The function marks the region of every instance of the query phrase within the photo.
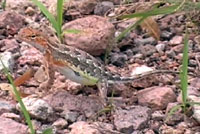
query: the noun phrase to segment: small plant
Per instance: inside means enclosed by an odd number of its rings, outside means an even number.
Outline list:
[[[184,40],[183,58],[182,62],[182,66],[180,74],[181,86],[180,85],[181,89],[182,99],[182,103],[177,105],[172,108],[168,114],[168,117],[175,113],[177,110],[182,109],[182,110],[184,113],[186,115],[188,111],[190,106],[196,105],[200,105],[200,103],[198,102],[190,102],[188,99],[188,34],[186,33]]]
[[[61,39],[62,29],[63,17],[62,19],[63,11],[63,0],[57,0],[57,17],[55,18],[48,10],[40,1],[36,0],[32,0],[32,1],[41,11],[49,20],[53,27],[56,31],[58,38]]]
[[[1,6],[3,10],[4,11],[5,11],[6,5],[6,0],[2,0],[1,5]]]
[[[27,123],[30,129],[31,134],[35,134],[35,131],[32,124],[29,113],[28,112],[26,109],[26,108],[20,96],[20,93],[18,92],[13,80],[13,79],[9,71],[5,66],[0,57],[1,64],[3,65],[4,71],[9,81],[10,82],[13,89],[13,91],[16,97],[18,102],[19,102],[20,106],[21,109],[23,113]]]
[[[138,12],[131,14],[123,15],[120,17],[118,18],[122,19],[126,19],[139,18],[139,20],[138,21],[127,28],[119,35],[115,38],[116,42],[120,41],[125,35],[133,29],[135,28],[142,23],[148,18],[153,16],[165,14],[170,14],[178,11],[183,6],[182,3],[176,3],[169,6],[168,6],[160,8],[157,6],[155,6],[159,4],[154,5],[153,8],[153,9],[142,11],[144,12]],[[151,30],[152,30],[152,27],[148,28]]]
[[[82,31],[79,30],[73,29],[68,29],[64,31],[62,31],[63,17],[63,6],[64,0],[57,0],[57,13],[55,18],[53,15],[54,14],[51,14],[48,10],[40,1],[36,0],[32,0],[33,2],[41,11],[48,19],[52,25],[55,30],[58,37],[61,42],[62,42],[62,38],[64,34],[69,33],[78,34]]]

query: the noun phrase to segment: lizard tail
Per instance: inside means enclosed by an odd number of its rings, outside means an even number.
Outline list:
[[[128,82],[144,78],[145,77],[156,74],[168,73],[169,75],[169,73],[172,74],[178,74],[181,72],[177,71],[163,70],[152,70],[154,71],[149,71],[144,73],[135,75],[133,76],[127,77],[116,75],[111,76],[110,79],[112,81],[119,82],[124,82],[122,83],[127,82]]]

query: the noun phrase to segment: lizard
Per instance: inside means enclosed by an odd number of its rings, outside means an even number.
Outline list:
[[[106,103],[107,95],[107,90],[108,84],[114,83],[121,82],[125,83],[128,82],[146,77],[150,75],[161,73],[178,73],[178,72],[167,70],[155,70],[140,74],[128,77],[123,76],[116,74],[113,73],[106,69],[104,65],[98,60],[94,57],[88,53],[84,51],[71,46],[66,45],[59,43],[54,42],[46,35],[42,32],[37,29],[34,29],[30,27],[26,27],[21,29],[18,33],[17,38],[18,40],[23,41],[31,45],[37,49],[44,54],[45,59],[47,68],[49,68],[47,72],[48,78],[47,85],[49,86],[53,83],[54,75],[55,71],[57,71],[64,75],[67,78],[75,82],[85,85],[97,85],[97,86],[99,90],[99,95],[101,98],[104,104]]]

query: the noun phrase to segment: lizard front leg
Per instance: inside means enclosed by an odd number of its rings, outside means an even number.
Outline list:
[[[51,61],[51,56],[50,52],[46,51],[44,55],[44,59],[45,73],[47,76],[47,80],[45,81],[41,84],[40,85],[39,89],[42,90],[43,93],[43,90],[47,92],[49,92],[46,90],[51,89],[52,84],[53,85],[55,74],[55,69],[53,67],[53,62],[51,62],[52,60]]]
[[[99,95],[101,99],[101,101],[105,107],[107,104],[107,94],[108,84],[107,80],[102,80],[98,82],[97,85],[99,91]]]

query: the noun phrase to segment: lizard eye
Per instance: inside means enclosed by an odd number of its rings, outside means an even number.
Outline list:
[[[34,34],[29,37],[34,38],[37,36]]]

